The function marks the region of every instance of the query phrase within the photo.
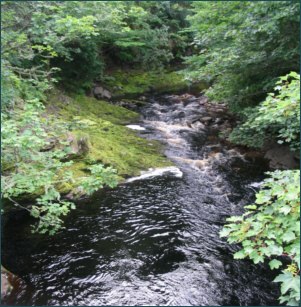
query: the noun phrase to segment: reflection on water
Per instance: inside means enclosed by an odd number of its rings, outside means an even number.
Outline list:
[[[121,184],[117,188],[100,191],[91,198],[77,204],[77,210],[65,218],[66,229],[51,237],[31,235],[28,227],[30,220],[24,218],[25,212],[5,214],[2,219],[2,264],[27,281],[27,287],[22,287],[18,293],[14,293],[3,303],[9,305],[87,305],[91,306],[112,305],[174,305],[178,306],[197,305],[248,306],[252,305],[271,306],[278,305],[279,290],[277,284],[271,282],[277,274],[270,270],[267,265],[255,265],[247,260],[233,260],[233,253],[238,250],[237,246],[228,244],[217,235],[228,216],[241,213],[243,206],[254,200],[254,189],[263,178],[264,164],[247,160],[237,151],[209,141],[208,136],[215,135],[216,131],[201,127],[190,127],[184,122],[196,114],[207,115],[194,97],[184,103],[168,95],[161,97],[150,97],[152,103],[141,110],[146,120],[139,124],[147,129],[138,133],[147,138],[161,139],[164,143],[166,155],[171,158],[178,167],[168,172],[160,172]]]

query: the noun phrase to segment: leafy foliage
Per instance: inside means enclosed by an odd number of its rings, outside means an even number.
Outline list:
[[[275,137],[278,138],[278,143],[289,143],[291,150],[299,150],[300,144],[300,75],[292,71],[290,74],[280,78],[275,89],[279,94],[270,93],[264,101],[254,108],[246,108],[242,113],[246,119],[245,123],[240,128],[235,128],[230,136],[231,142],[238,143],[250,146],[262,146],[265,141]]]
[[[2,47],[1,54],[6,60],[5,65],[6,69],[17,73],[22,80],[32,81],[37,79],[41,82],[47,76],[49,81],[54,82],[53,76],[58,80],[70,85],[77,90],[78,85],[85,84],[85,88],[91,88],[94,80],[99,79],[104,80],[104,70],[110,61],[120,64],[135,64],[147,70],[161,68],[173,58],[172,51],[179,55],[184,53],[189,39],[186,34],[177,33],[181,26],[187,26],[189,22],[184,19],[190,12],[188,8],[190,2],[181,5],[168,1],[137,2],[127,1],[94,1],[90,2],[72,1],[32,1],[26,2],[2,1],[2,34],[1,39]],[[49,88],[51,84],[47,83],[45,89]]]
[[[9,107],[13,107],[16,102],[17,102],[18,98],[18,92],[16,88],[20,86],[20,82],[16,75],[12,73],[12,71],[3,68],[5,64],[4,60],[1,61],[2,66],[1,73],[1,100],[2,108]]]
[[[110,187],[112,188],[116,186],[117,184],[116,176],[115,174],[117,171],[111,167],[104,167],[103,165],[99,164],[98,165],[94,165],[90,167],[91,173],[94,176],[90,177],[84,178],[81,180],[81,184],[80,188],[84,190],[89,194],[91,194],[96,191],[103,187],[104,183]]]
[[[65,142],[59,141],[61,136],[65,134],[70,124],[61,122],[56,119],[48,116],[48,119],[39,116],[44,106],[36,99],[24,104],[23,109],[6,112],[2,112],[1,117],[2,122],[1,129],[1,163],[2,167],[1,182],[1,197],[8,199],[16,205],[22,207],[17,201],[19,196],[34,194],[40,195],[36,200],[36,204],[26,208],[34,217],[40,220],[34,231],[45,233],[53,234],[62,227],[63,220],[59,216],[66,215],[71,209],[75,209],[75,205],[71,202],[61,200],[61,196],[57,189],[58,184],[70,182],[74,182],[72,172],[67,169],[73,162],[64,162],[70,149]],[[101,165],[93,165],[91,168],[91,177],[87,178],[80,178],[83,190],[88,195],[101,188],[106,184],[112,187],[117,185],[115,170],[111,168],[106,168]],[[56,139],[66,149],[47,150],[50,139]],[[78,124],[82,126],[84,121],[79,120]]]
[[[73,60],[72,56],[76,53],[81,53],[80,46],[87,42],[88,47],[91,37],[99,35],[94,26],[95,17],[90,15],[78,16],[72,16],[72,3],[68,2],[50,1],[35,1],[23,2],[5,1],[1,3],[2,5],[2,16],[1,23],[2,27],[1,36],[1,41],[2,47],[1,52],[2,58],[6,60],[4,68],[16,73],[23,82],[23,80],[36,88],[39,81],[38,88],[42,91],[51,88],[51,82],[56,82],[51,76],[60,68],[52,66],[52,58],[59,58],[64,61],[69,62]],[[44,82],[44,88],[42,88],[42,82]]]
[[[263,99],[267,93],[271,91],[277,77],[293,71],[299,71],[300,65],[300,3],[292,1],[193,1],[195,15],[189,18],[193,22],[190,30],[195,32],[194,45],[200,49],[199,55],[187,59],[186,63],[190,66],[186,72],[186,78],[191,81],[196,80],[203,80],[211,82],[212,86],[205,92],[207,96],[216,100],[229,102],[232,110],[238,110],[245,106],[249,106]]]
[[[234,258],[241,259],[248,257],[256,263],[263,262],[266,256],[270,259],[269,266],[273,269],[277,269],[282,265],[283,257],[291,258],[291,263],[280,275],[276,277],[275,282],[282,282],[280,302],[288,301],[287,305],[299,305],[300,299],[300,277],[299,273],[300,263],[300,171],[296,170],[278,171],[266,173],[272,176],[265,180],[261,190],[256,196],[256,205],[245,206],[248,211],[241,216],[236,216],[226,219],[231,224],[226,224],[220,234],[221,237],[228,237],[229,243],[242,243],[243,248],[239,252],[235,253]]]
[[[110,36],[110,41],[106,40],[109,53],[105,52],[111,58],[117,58],[117,61],[123,64],[128,63],[149,70],[162,69],[164,65],[170,61],[174,56],[179,56],[185,52],[189,39],[185,33],[177,33],[181,28],[189,25],[189,21],[185,20],[186,16],[192,13],[189,10],[190,1],[185,4],[181,2],[177,3],[170,1],[133,2],[129,1],[119,2],[120,22],[124,26],[119,33],[115,33]]]

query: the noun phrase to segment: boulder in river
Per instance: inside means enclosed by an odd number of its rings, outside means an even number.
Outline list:
[[[203,117],[198,120],[208,126],[210,123],[211,121],[212,123],[213,119],[212,117]]]
[[[8,305],[6,301],[5,302],[6,298],[11,294],[15,296],[18,291],[22,287],[25,291],[26,287],[25,281],[18,276],[12,273],[2,266],[1,267],[1,305]]]
[[[283,146],[277,145],[273,148],[269,149],[266,153],[264,157],[265,158],[270,160],[270,164],[269,164],[272,169],[294,169],[299,167],[299,162],[296,161],[295,157],[294,157],[296,153],[290,150],[288,146]]]
[[[177,111],[172,114],[172,118],[175,119],[185,118],[185,112],[181,111]]]
[[[108,90],[104,90],[102,96],[102,98],[106,98],[110,99],[111,98],[111,94]]]
[[[103,92],[103,88],[101,87],[95,87],[94,90],[94,94],[99,95],[101,95]]]
[[[189,128],[193,128],[192,127],[189,121],[186,120],[185,122],[186,126],[188,126]]]
[[[200,98],[199,104],[202,105],[203,105],[209,102],[208,101],[209,99],[207,97],[203,96]]]
[[[223,119],[219,118],[216,118],[215,123],[220,125],[221,124],[224,122]]]
[[[199,115],[196,115],[189,117],[189,122],[193,124],[194,123],[198,121],[202,121],[201,120],[203,117]]]
[[[147,100],[145,96],[140,96],[138,99],[138,100],[145,101]]]
[[[103,87],[99,86],[94,88],[94,93],[97,98],[106,98],[110,99],[111,97],[111,93],[107,90],[103,89]]]
[[[1,268],[1,300],[10,292],[12,287],[11,286],[7,279],[7,275],[6,271]]]
[[[192,128],[196,130],[204,130],[206,129],[204,124],[200,122],[196,122],[192,124],[191,123],[191,128]]]
[[[208,122],[212,121],[212,117],[203,117],[199,120],[202,122]]]

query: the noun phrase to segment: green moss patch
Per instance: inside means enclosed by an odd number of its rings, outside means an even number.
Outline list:
[[[73,159],[74,163],[69,168],[73,173],[75,178],[83,177],[89,174],[88,167],[93,164],[100,163],[117,169],[119,180],[134,176],[139,175],[141,170],[146,170],[151,167],[162,167],[172,165],[161,152],[161,145],[158,141],[144,139],[138,136],[138,132],[125,127],[126,124],[135,123],[140,119],[140,115],[134,112],[121,107],[112,105],[104,101],[99,101],[95,99],[84,96],[78,96],[72,99],[69,104],[57,99],[58,92],[54,91],[51,96],[47,105],[47,108],[50,112],[55,104],[55,113],[61,120],[72,123],[75,118],[82,120],[88,120],[94,123],[93,125],[80,127],[75,126],[72,132],[72,135],[76,134],[79,141],[84,135],[89,149],[79,157]],[[57,188],[60,192],[64,193],[71,189],[69,184],[63,184]]]
[[[175,72],[171,72],[165,71],[161,74],[148,72],[143,72],[135,70],[128,72],[120,70],[116,71],[111,73],[111,76],[115,79],[108,82],[108,89],[112,91],[113,96],[117,97],[119,96],[131,94],[142,94],[148,92],[152,90],[159,91],[163,91],[172,88],[176,87],[177,89],[186,88],[188,83],[182,78],[184,77]]]

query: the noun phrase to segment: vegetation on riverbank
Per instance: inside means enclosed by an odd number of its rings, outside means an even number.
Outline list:
[[[61,95],[52,93],[47,103],[46,108],[50,109],[56,106],[61,109],[55,111],[59,119],[74,126],[72,130],[73,140],[79,140],[85,138],[87,147],[85,152],[81,153],[74,160],[74,167],[77,173],[74,173],[75,178],[84,175],[87,166],[99,163],[111,166],[117,170],[118,180],[120,180],[140,174],[140,170],[146,170],[151,167],[158,167],[170,165],[170,164],[161,153],[161,146],[157,141],[147,140],[138,136],[136,131],[135,131],[124,126],[139,121],[140,115],[134,112],[118,106],[112,105],[104,101],[100,101],[86,96],[77,96],[67,104],[64,101],[57,103],[57,97]],[[86,127],[76,125],[76,120],[90,123]]]
[[[283,268],[282,273],[276,277],[275,282],[282,282],[280,303],[286,302],[291,306],[298,306],[300,301],[300,196],[300,170],[295,170],[278,171],[266,173],[271,177],[262,184],[260,192],[256,196],[256,204],[244,207],[249,210],[242,216],[228,218],[227,221],[232,223],[226,224],[220,236],[227,236],[230,243],[242,243],[243,248],[233,256],[237,259],[248,257],[256,263],[263,262],[266,256],[270,259],[269,266],[273,269]],[[300,76],[295,72],[280,78],[279,85],[274,89],[279,91],[278,96],[273,93],[252,112],[245,111],[247,121],[239,128],[235,129],[231,136],[231,140],[238,143],[244,142],[248,144],[255,142],[257,146],[262,144],[268,138],[278,138],[280,144],[285,142],[289,143],[292,150],[298,150],[300,146],[299,134],[300,130]],[[283,256],[290,259],[290,264],[285,267]]]
[[[116,2],[48,2],[44,1],[22,2],[5,1],[1,3],[2,9],[2,71],[1,95],[2,101],[2,150],[1,154],[2,168],[2,198],[10,200],[14,205],[19,206],[18,199],[24,196],[37,197],[35,205],[24,208],[41,221],[35,230],[52,234],[63,225],[59,217],[75,207],[73,203],[61,200],[61,193],[66,193],[70,191],[89,194],[105,185],[115,186],[118,181],[130,176],[138,175],[140,170],[156,167],[170,165],[160,152],[160,145],[154,141],[148,141],[139,137],[123,125],[138,121],[138,115],[128,110],[91,98],[85,97],[84,93],[93,87],[93,82],[106,82],[114,86],[113,77],[104,74],[105,68],[115,62],[144,68],[147,72],[128,74],[119,71],[119,77],[114,79],[122,89],[122,93],[142,93],[151,86],[169,86],[180,85],[184,83],[176,73],[163,75],[163,68],[171,59],[175,53],[176,58],[185,53],[188,37],[184,34],[176,34],[177,30],[186,23],[185,18],[188,13],[189,3],[178,4],[154,2],[148,3]],[[59,83],[59,87],[67,90],[74,89],[73,98],[66,96],[54,89],[54,83]],[[157,69],[153,74],[149,69]]]
[[[72,191],[80,194],[84,192],[88,194],[100,188],[105,184],[113,187],[119,181],[131,176],[138,175],[141,170],[146,170],[151,167],[157,167],[171,165],[160,152],[162,148],[158,142],[138,137],[135,132],[124,125],[136,122],[139,118],[138,114],[129,110],[108,103],[84,96],[77,96],[73,99],[53,90],[43,105],[36,100],[30,101],[23,105],[16,105],[14,109],[9,112],[2,112],[2,196],[10,200],[17,206],[17,199],[25,193],[27,197],[40,196],[37,200],[41,206],[33,206],[29,209],[34,216],[40,219],[38,230],[44,232],[48,229],[51,233],[60,228],[62,222],[59,218],[59,214],[65,214],[74,206],[71,202],[61,201],[60,194]],[[79,190],[87,176],[91,176],[90,167],[93,173],[97,168],[96,176],[85,189]],[[116,173],[118,177],[114,178],[112,168],[117,169]],[[103,168],[98,164],[110,166],[109,168]],[[57,206],[54,206],[53,200],[57,201]]]
[[[264,99],[268,93],[273,91],[274,85],[278,78],[294,71],[299,72],[300,68],[300,3],[295,1],[264,1],[260,2],[242,1],[194,1],[193,6],[194,13],[190,18],[192,24],[190,29],[194,34],[194,47],[200,48],[200,52],[191,57],[185,58],[189,68],[185,71],[187,80],[205,80],[213,84],[206,92],[206,95],[214,100],[227,102],[232,110],[238,112],[246,107],[254,106]]]

